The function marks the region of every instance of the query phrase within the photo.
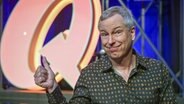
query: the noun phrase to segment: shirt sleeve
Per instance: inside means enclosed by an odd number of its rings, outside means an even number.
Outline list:
[[[168,70],[164,64],[162,64],[162,70],[163,74],[162,72],[163,76],[162,78],[163,80],[163,86],[161,90],[160,97],[160,103],[158,104],[176,104],[176,98],[173,87],[171,82],[171,78],[170,78]]]
[[[87,82],[91,80],[87,79],[89,78],[87,72],[84,70],[86,69],[82,70],[81,74],[77,82],[74,90],[74,94],[70,101],[68,102],[71,104],[91,104],[91,100],[90,96],[89,89]]]
[[[47,91],[47,95],[49,104],[67,104],[66,98],[65,98],[61,92],[59,85],[52,93],[48,93]]]
[[[89,97],[89,92],[86,82],[87,82],[87,78],[85,74],[85,73],[82,72],[79,78],[75,87],[73,96],[72,97],[69,102],[70,103],[67,103],[66,99],[63,95],[59,87],[59,86],[51,93],[49,94],[48,92],[47,95],[49,104],[91,104],[90,95]]]

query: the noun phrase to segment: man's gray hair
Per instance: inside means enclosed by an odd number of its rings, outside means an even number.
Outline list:
[[[131,11],[127,8],[119,6],[114,6],[107,9],[108,10],[103,11],[102,16],[101,14],[99,22],[104,20],[110,17],[111,17],[116,14],[120,14],[123,18],[123,22],[126,27],[130,29],[131,27],[135,25]]]

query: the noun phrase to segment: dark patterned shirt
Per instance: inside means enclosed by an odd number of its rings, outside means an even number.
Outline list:
[[[147,58],[141,57],[143,56],[136,55],[136,66],[131,72],[128,81],[126,82],[122,77],[115,73],[113,69],[112,70],[112,65],[110,61],[107,56],[105,56],[100,59],[89,65],[83,70],[82,71],[80,76],[77,82],[74,90],[74,94],[70,101],[69,100],[69,104],[174,104],[176,103],[176,99],[173,90],[168,72],[168,71],[165,66],[159,61],[153,59]],[[49,101],[50,104],[67,104],[66,100],[62,94],[59,87],[58,86],[51,94],[47,94]]]

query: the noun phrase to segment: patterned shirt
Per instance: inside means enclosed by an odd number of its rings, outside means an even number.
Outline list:
[[[157,60],[143,57],[138,55],[136,55],[136,66],[131,72],[129,78],[127,82],[112,69],[112,65],[108,57],[109,56],[104,56],[98,60],[90,64],[83,70],[82,71],[80,76],[76,84],[73,97],[70,99],[69,104],[175,104],[176,100],[170,79],[168,71],[164,64]],[[57,87],[51,94],[47,93],[48,98],[50,104],[68,104],[64,96],[63,96],[59,87]]]

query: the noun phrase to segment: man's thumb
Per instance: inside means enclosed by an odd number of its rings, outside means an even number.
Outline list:
[[[44,68],[45,66],[45,69],[49,70],[50,68],[49,63],[46,58],[47,57],[43,56],[42,61],[41,59],[43,66]]]

